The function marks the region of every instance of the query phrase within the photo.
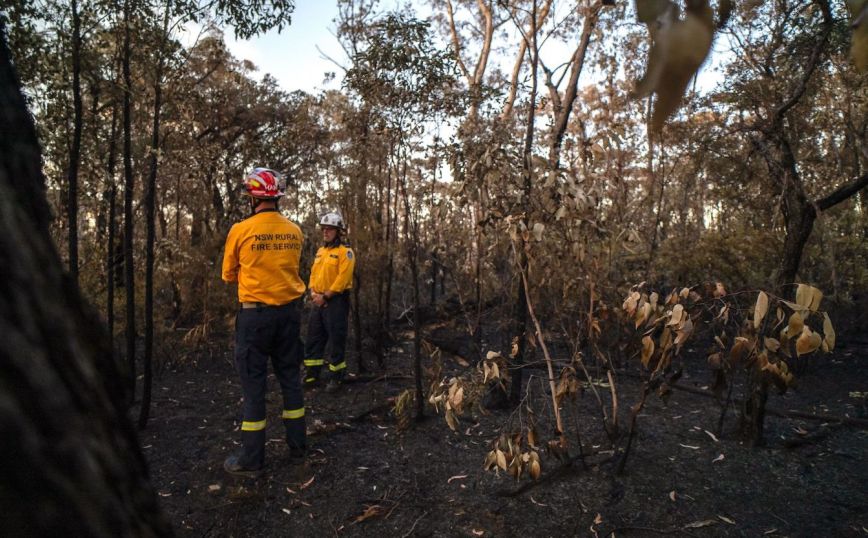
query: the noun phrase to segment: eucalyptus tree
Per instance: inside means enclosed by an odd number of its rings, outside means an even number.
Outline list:
[[[353,59],[353,64],[346,74],[345,84],[364,102],[380,111],[391,134],[391,169],[396,178],[403,200],[405,224],[405,242],[411,277],[414,319],[414,368],[416,384],[416,416],[422,418],[424,406],[421,366],[420,299],[418,258],[420,217],[417,200],[411,207],[408,179],[412,164],[414,138],[426,121],[452,113],[457,103],[454,88],[457,76],[454,58],[449,52],[438,49],[433,43],[429,23],[401,13],[390,13],[372,25],[364,47]],[[387,270],[387,290],[391,287],[392,253],[390,249]],[[388,320],[390,299],[388,291],[384,300],[386,320]],[[396,188],[395,200],[397,208],[398,194]]]

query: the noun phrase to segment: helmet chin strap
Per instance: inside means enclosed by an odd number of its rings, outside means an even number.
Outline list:
[[[250,201],[251,214],[256,214],[260,204],[264,203],[273,202],[275,210],[279,209],[279,199],[268,200],[264,199],[259,199],[251,196],[249,197]]]

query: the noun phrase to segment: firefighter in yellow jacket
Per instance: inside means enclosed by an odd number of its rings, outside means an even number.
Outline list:
[[[348,329],[349,293],[352,286],[355,258],[353,250],[342,240],[342,235],[347,229],[340,214],[332,212],[323,215],[320,222],[324,245],[318,249],[311,272],[309,284],[310,295],[313,308],[309,320],[304,362],[306,369],[305,386],[315,386],[319,384],[322,367],[327,363],[330,374],[326,391],[333,392],[344,378],[346,372],[345,347]],[[326,357],[326,347],[328,343],[329,353]]]
[[[223,281],[238,283],[239,308],[236,319],[235,363],[241,382],[243,396],[241,436],[242,449],[225,460],[224,469],[229,473],[249,476],[257,474],[265,461],[267,371],[269,357],[283,394],[282,420],[289,449],[290,463],[301,463],[305,457],[306,439],[303,398],[300,375],[300,362],[303,345],[300,340],[300,303],[306,287],[298,272],[303,238],[300,228],[278,212],[278,200],[284,195],[285,181],[276,171],[257,167],[242,181],[245,194],[250,197],[252,216],[232,226],[226,239],[222,269]]]

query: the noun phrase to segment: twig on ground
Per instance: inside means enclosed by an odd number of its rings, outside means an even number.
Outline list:
[[[402,538],[406,538],[411,535],[416,526],[420,520],[426,516],[429,512],[427,511],[420,516],[415,521],[411,527],[408,532],[403,535],[402,534]]]

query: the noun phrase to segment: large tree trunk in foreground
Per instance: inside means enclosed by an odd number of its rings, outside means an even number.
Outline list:
[[[156,536],[172,534],[160,513],[154,492],[147,480],[146,466],[132,426],[124,414],[125,387],[107,344],[107,336],[92,309],[86,308],[71,278],[64,274],[48,233],[50,213],[45,198],[38,143],[32,121],[26,109],[4,40],[0,37],[0,132],[5,133],[0,139],[0,263],[4,269],[4,278],[0,280],[0,388],[0,507],[0,530],[8,536]]]

